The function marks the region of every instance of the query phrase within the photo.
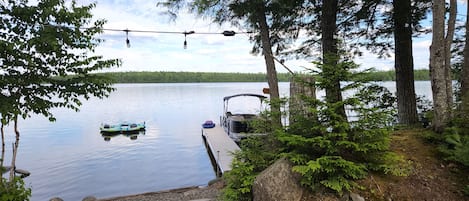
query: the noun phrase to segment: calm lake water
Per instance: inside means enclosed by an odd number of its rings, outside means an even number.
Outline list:
[[[80,112],[63,109],[54,109],[57,122],[49,122],[45,117],[37,116],[19,122],[19,129],[21,133],[20,144],[17,160],[17,168],[29,170],[32,174],[25,179],[25,183],[32,188],[32,201],[43,201],[57,196],[67,200],[80,200],[86,196],[91,195],[102,198],[141,193],[197,185],[206,185],[215,175],[201,137],[201,124],[206,120],[214,120],[217,124],[223,109],[222,97],[239,93],[251,93],[262,94],[262,88],[267,87],[267,83],[196,83],[184,84],[177,83],[173,84],[116,84],[116,90],[107,99],[93,99],[83,102]],[[106,142],[98,130],[101,123],[116,123],[122,121],[145,122],[147,126],[146,132],[133,140],[127,136],[119,135]],[[11,146],[14,136],[12,129],[7,127],[6,132],[7,155],[5,160],[7,166],[11,160]],[[431,98],[430,82],[416,82],[416,93]],[[280,96],[287,96],[289,92],[289,83],[280,83]],[[395,82],[383,82],[382,85],[388,87],[391,91],[395,91]],[[319,97],[324,93],[319,92]]]

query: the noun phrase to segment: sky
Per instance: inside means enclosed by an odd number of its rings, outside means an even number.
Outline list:
[[[123,65],[110,71],[165,71],[216,72],[266,73],[265,62],[262,55],[257,56],[250,54],[253,45],[249,42],[249,35],[243,34],[237,34],[231,37],[227,37],[220,34],[195,34],[187,35],[187,49],[183,49],[184,34],[143,33],[129,32],[128,36],[130,47],[126,46],[126,33],[122,31],[117,32],[107,31],[98,37],[106,40],[96,50],[96,54],[102,55],[106,58],[120,58]],[[203,19],[183,10],[175,21],[171,21],[167,15],[163,14],[165,8],[156,7],[158,0],[99,0],[92,12],[96,19],[106,19],[107,23],[103,27],[107,29],[155,31],[172,31],[177,32],[194,31],[198,33],[220,33],[226,30],[241,32],[248,31],[226,25],[220,26],[209,19]],[[413,47],[415,69],[428,69],[429,49],[431,42],[431,34],[414,38]],[[376,55],[366,52],[363,56],[355,59],[362,69],[374,67],[378,70],[392,70],[394,63],[394,55],[386,59],[378,59]],[[296,72],[303,72],[314,67],[309,60],[292,60],[284,61],[287,67]],[[277,72],[288,72],[281,65],[276,64]],[[89,3],[93,0],[81,0],[80,3]],[[466,7],[460,3],[459,10]]]

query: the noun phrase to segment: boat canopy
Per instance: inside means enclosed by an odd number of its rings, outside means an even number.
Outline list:
[[[238,94],[224,97],[224,99],[222,100],[226,101],[232,98],[242,96],[251,96],[256,97],[262,100],[268,97],[265,96],[256,94],[243,93],[245,94]]]

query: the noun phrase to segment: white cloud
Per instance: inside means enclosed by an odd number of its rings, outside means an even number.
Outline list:
[[[421,38],[417,40],[414,40],[413,47],[414,67],[414,69],[428,69],[429,67],[429,48],[431,44],[431,40],[430,37],[424,37],[426,38]]]
[[[103,55],[107,58],[121,58],[123,62],[122,67],[113,70],[122,71],[183,71],[228,72],[265,72],[265,65],[263,56],[254,56],[250,54],[252,46],[247,35],[240,34],[230,37],[226,37],[220,34],[192,34],[186,36],[187,44],[187,49],[183,49],[184,36],[183,31],[194,31],[198,33],[220,33],[225,30],[244,31],[225,25],[221,27],[207,20],[183,12],[174,22],[170,22],[168,17],[161,14],[165,8],[157,8],[157,1],[139,0],[103,0],[98,2],[97,7],[92,11],[97,19],[105,19],[109,22],[103,27],[110,29],[124,29],[154,31],[169,31],[178,32],[181,34],[148,33],[130,32],[129,37],[131,47],[127,48],[125,43],[126,35],[123,31],[116,32],[106,31],[101,37],[107,40],[97,50],[97,54]],[[393,70],[393,57],[386,59],[377,59],[376,55],[366,52],[364,56],[355,60],[361,64],[362,68],[374,67],[380,70]],[[428,51],[429,41],[422,39],[414,42],[414,56],[415,68],[424,68],[428,66]],[[285,65],[295,72],[302,71],[306,68],[314,68],[313,64],[309,61],[302,59],[286,60]],[[288,72],[280,64],[276,64],[278,72]],[[89,0],[83,0],[82,3],[89,3]]]

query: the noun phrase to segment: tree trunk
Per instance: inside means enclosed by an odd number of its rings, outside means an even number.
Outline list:
[[[290,81],[290,97],[289,110],[290,114],[289,117],[289,121],[290,125],[298,121],[299,118],[303,118],[310,119],[314,118],[315,113],[314,115],[309,108],[308,100],[305,100],[306,97],[312,99],[316,99],[316,93],[315,80],[313,76],[293,76]]]
[[[16,135],[16,139],[14,144],[13,145],[13,153],[12,157],[11,166],[9,182],[13,182],[14,176],[15,176],[16,164],[16,159],[19,142],[20,133],[19,133],[17,125],[17,115],[14,120],[14,130]]]
[[[274,61],[273,56],[270,38],[269,28],[266,17],[265,12],[265,5],[261,4],[257,14],[258,16],[260,32],[264,57],[266,65],[267,75],[269,88],[272,117],[273,128],[281,128],[281,121],[280,102],[278,84],[277,74]]]
[[[412,41],[411,12],[411,2],[408,0],[393,0],[394,13],[393,11],[394,27],[395,53],[396,88],[397,92],[398,114],[398,120],[400,124],[407,125],[415,125],[418,121],[416,103],[413,68]]]
[[[3,123],[2,123],[0,128],[2,145],[2,149],[0,161],[0,168],[2,168],[4,163],[5,151],[5,147],[4,132],[4,127]],[[1,183],[1,179],[0,181]]]
[[[447,32],[445,40],[445,80],[447,97],[447,101],[449,108],[449,115],[451,118],[452,114],[453,98],[453,93],[451,63],[451,44],[452,46],[454,36],[456,19],[457,9],[457,1],[455,0],[450,0],[450,7],[448,25]]]
[[[461,75],[461,96],[463,100],[465,100],[469,93],[469,44],[469,3],[466,3],[467,7],[466,18],[465,30],[466,28],[465,40],[464,53],[464,57]]]
[[[436,132],[442,132],[445,127],[447,122],[449,118],[449,106],[447,101],[448,99],[446,89],[445,64],[445,16],[445,0],[433,0],[433,5],[432,9],[433,15],[433,30],[432,43],[430,47],[430,71],[434,109],[434,116],[432,124],[433,128]]]
[[[337,40],[334,38],[336,34],[337,30],[336,19],[337,21],[337,14],[338,0],[328,0],[323,2],[321,21],[321,25],[322,37],[321,41],[322,43],[322,55],[324,66],[323,70],[324,74],[333,74],[334,70],[337,66],[338,58],[339,60],[337,45]],[[325,88],[326,96],[326,101],[329,103],[334,103],[342,101],[341,89],[339,76],[331,76],[331,85]],[[335,111],[336,113],[342,116],[346,119],[346,115],[344,106],[343,105]]]

